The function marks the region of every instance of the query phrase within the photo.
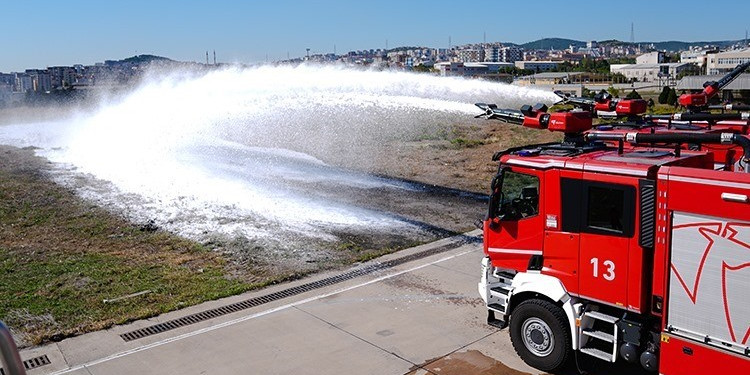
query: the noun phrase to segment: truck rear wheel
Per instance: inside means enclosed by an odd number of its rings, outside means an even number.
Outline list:
[[[539,299],[530,299],[521,303],[512,311],[510,323],[510,335],[513,346],[518,355],[529,365],[543,371],[553,372],[565,366],[571,351],[571,338],[566,315],[560,307],[550,302]]]

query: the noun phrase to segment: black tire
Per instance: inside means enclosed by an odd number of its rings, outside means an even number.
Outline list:
[[[531,299],[521,302],[512,312],[510,323],[510,335],[512,344],[517,354],[529,365],[542,371],[553,372],[561,369],[566,366],[571,353],[571,335],[566,315],[560,307],[548,301],[539,299]],[[524,330],[528,335],[524,338]]]

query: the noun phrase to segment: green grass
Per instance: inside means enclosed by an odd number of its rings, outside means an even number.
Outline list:
[[[20,336],[20,345],[38,344],[155,315],[205,301],[236,294],[279,280],[251,267],[239,270],[220,256],[197,243],[162,231],[141,231],[139,227],[79,199],[70,192],[48,180],[39,171],[44,162],[31,156],[29,151],[7,151],[0,166],[0,318]],[[109,303],[102,302],[146,290],[150,293]]]
[[[23,327],[35,330],[28,333],[34,343],[67,336],[126,322],[135,319],[147,317],[205,301],[243,292],[251,286],[226,278],[222,269],[214,266],[197,270],[188,267],[159,263],[140,263],[114,255],[90,253],[74,254],[51,254],[38,258],[24,254],[12,253],[6,249],[0,249],[0,273],[4,282],[0,286],[0,316],[6,317],[6,323],[13,327]],[[108,303],[103,301],[147,290],[151,293]],[[35,324],[41,316],[50,316],[54,321],[41,326]]]

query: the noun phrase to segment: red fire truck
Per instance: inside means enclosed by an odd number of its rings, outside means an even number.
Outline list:
[[[575,351],[609,362],[627,361],[666,375],[721,373],[750,374],[750,231],[750,139],[739,133],[671,132],[593,132],[589,112],[548,113],[543,105],[512,112],[481,104],[488,118],[497,118],[534,128],[565,132],[564,142],[532,145],[500,151],[493,156],[500,166],[492,182],[488,214],[483,224],[485,256],[478,290],[488,309],[488,323],[501,328],[508,326],[513,348],[526,363],[543,371],[557,371],[571,359]],[[732,144],[744,151],[734,171],[715,170],[714,155],[710,150],[686,150],[684,144]]]

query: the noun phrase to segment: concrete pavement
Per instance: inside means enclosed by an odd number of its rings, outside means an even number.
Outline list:
[[[377,260],[383,262],[443,246],[442,252],[342,282],[248,309],[127,342],[119,334],[210,309],[329,277],[335,272],[242,295],[206,303],[146,320],[68,339],[42,347],[21,351],[22,360],[46,355],[50,363],[28,371],[28,375],[47,374],[251,374],[510,374],[539,373],[520,361],[513,350],[506,330],[499,331],[486,324],[486,313],[476,289],[482,252],[481,243],[473,242],[445,250],[451,238],[399,252]]]

